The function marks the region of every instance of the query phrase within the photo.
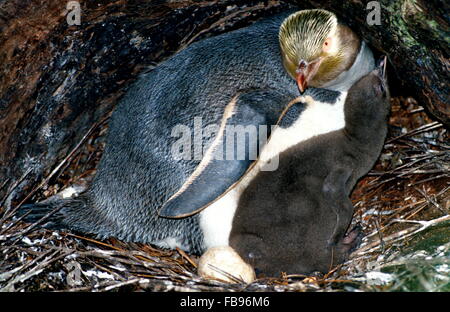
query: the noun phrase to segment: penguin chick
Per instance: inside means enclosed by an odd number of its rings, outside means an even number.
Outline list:
[[[352,218],[353,206],[349,198],[350,193],[359,178],[366,174],[374,164],[381,151],[387,131],[387,118],[389,111],[389,96],[383,70],[378,68],[358,81],[349,91],[344,107],[346,124],[343,129],[317,136],[297,144],[279,155],[279,168],[275,171],[262,171],[256,176],[242,194],[233,221],[229,240],[230,244],[244,260],[254,266],[255,270],[267,276],[277,276],[281,272],[307,274],[317,271],[326,273],[334,266],[342,262],[356,244],[359,235],[356,229],[344,236]]]

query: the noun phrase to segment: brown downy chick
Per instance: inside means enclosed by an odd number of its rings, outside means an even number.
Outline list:
[[[354,208],[349,198],[350,193],[358,180],[370,170],[381,152],[387,131],[387,118],[389,111],[389,95],[383,69],[377,69],[359,80],[349,91],[345,104],[346,126],[342,129],[317,136],[302,142],[280,154],[278,170],[272,171],[261,171],[248,186],[240,198],[233,222],[230,238],[230,244],[246,262],[252,265],[259,272],[267,276],[279,276],[280,272],[291,274],[309,274],[316,271],[325,273],[338,264],[344,261],[357,242],[358,231],[354,230],[345,235],[352,218]],[[314,99],[307,99],[307,105]]]

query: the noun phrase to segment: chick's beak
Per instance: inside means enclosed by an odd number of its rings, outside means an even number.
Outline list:
[[[296,71],[296,80],[300,93],[302,93],[307,89],[309,81],[313,78],[317,71],[323,59],[320,57],[314,60],[315,61],[308,62],[304,60],[300,60],[299,64]]]

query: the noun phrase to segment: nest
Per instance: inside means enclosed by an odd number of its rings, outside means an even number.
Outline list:
[[[166,250],[139,243],[125,243],[113,238],[101,241],[85,235],[62,232],[54,232],[41,228],[36,224],[26,224],[14,216],[14,209],[7,209],[3,199],[0,212],[0,290],[5,291],[245,291],[310,291],[383,290],[383,284],[368,284],[368,274],[389,255],[408,243],[412,236],[431,227],[450,221],[449,162],[448,131],[440,124],[431,120],[412,98],[392,98],[392,110],[388,137],[381,155],[375,166],[357,185],[352,194],[352,200],[355,207],[354,222],[362,226],[365,236],[360,247],[352,253],[348,261],[322,276],[281,275],[277,278],[259,279],[250,284],[239,282],[229,283],[201,278],[196,273],[197,257],[179,250]],[[80,143],[60,164],[25,200],[37,201],[49,197],[71,184],[92,177],[103,148],[106,123],[102,121],[91,129]]]

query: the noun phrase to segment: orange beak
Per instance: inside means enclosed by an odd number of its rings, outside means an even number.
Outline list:
[[[302,93],[307,89],[309,81],[314,77],[322,61],[322,57],[320,57],[311,62],[308,62],[304,60],[300,60],[299,64],[296,71],[296,80],[300,93]]]
[[[307,83],[305,75],[302,71],[301,73],[297,73],[296,79],[299,91],[302,93],[306,90],[307,86]]]

